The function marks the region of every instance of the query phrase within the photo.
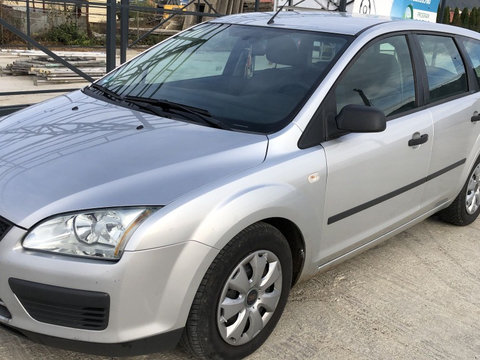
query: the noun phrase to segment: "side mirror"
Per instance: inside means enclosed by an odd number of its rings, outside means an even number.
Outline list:
[[[347,105],[341,110],[336,119],[338,129],[356,133],[377,132],[383,132],[386,128],[386,118],[383,112],[376,108],[363,105]]]

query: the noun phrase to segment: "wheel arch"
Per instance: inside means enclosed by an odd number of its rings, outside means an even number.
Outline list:
[[[301,231],[296,224],[289,220],[285,218],[277,217],[269,218],[260,221],[270,224],[280,231],[287,241],[290,247],[292,258],[292,286],[297,282],[302,272],[305,261],[305,242]]]
[[[311,232],[313,227],[309,224],[315,223],[318,215],[316,211],[306,199],[306,194],[288,185],[282,184],[270,184],[262,186],[253,187],[241,192],[233,194],[204,213],[204,217],[190,238],[220,250],[237,235],[246,228],[260,222],[267,223],[279,230],[286,239],[289,245],[292,257],[293,266],[292,279],[292,286],[300,279],[305,265],[314,250],[306,240],[307,238],[305,231]],[[218,219],[225,220],[219,223]]]
[[[470,151],[467,155],[466,160],[466,165],[464,168],[461,179],[459,181],[459,187],[458,192],[463,187],[464,183],[464,182],[468,177],[473,168],[477,162],[480,158],[480,135],[476,138],[475,142]]]

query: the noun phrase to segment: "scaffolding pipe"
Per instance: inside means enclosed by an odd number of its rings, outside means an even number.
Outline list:
[[[4,26],[5,28],[24,40],[28,43],[36,47],[51,57],[58,62],[62,64],[83,78],[90,82],[94,82],[93,78],[88,75],[59,56],[24,33],[8,23],[0,17],[0,25]]]

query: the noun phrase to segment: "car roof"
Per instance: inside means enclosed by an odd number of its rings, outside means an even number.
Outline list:
[[[226,16],[212,20],[212,22],[234,24],[258,26],[284,28],[315,31],[351,35],[356,35],[370,28],[378,26],[384,28],[387,33],[389,28],[395,28],[395,31],[406,30],[439,31],[437,32],[451,33],[478,38],[478,33],[458,27],[453,26],[420,21],[397,19],[380,16],[363,15],[324,11],[311,11],[307,12],[299,11],[281,11],[275,18],[273,24],[266,24],[275,12],[253,13],[249,13]]]

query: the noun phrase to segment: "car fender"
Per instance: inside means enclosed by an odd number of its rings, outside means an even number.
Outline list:
[[[302,209],[308,203],[305,198],[304,194],[301,193],[290,184],[277,184],[271,183],[251,187],[243,190],[231,195],[212,208],[192,234],[192,238],[205,244],[216,248],[221,249],[242,230],[255,223],[270,218],[282,218],[290,221],[296,225],[301,229],[306,220],[304,215]]]
[[[199,189],[178,199],[155,212],[136,230],[126,247],[125,251],[138,251],[171,245],[186,241],[196,241],[216,249],[220,250],[241,231],[254,223],[271,218],[281,218],[292,222],[300,231],[305,243],[305,264],[312,262],[320,247],[320,235],[322,231],[324,214],[324,198],[327,174],[324,155],[321,149],[301,152],[301,156],[293,156],[286,160],[282,159],[269,164],[265,163],[259,168],[250,169],[246,172]],[[316,269],[313,263],[309,271]],[[314,180],[308,178],[314,175]],[[280,183],[278,179],[285,180]],[[312,175],[312,164],[314,168]]]

